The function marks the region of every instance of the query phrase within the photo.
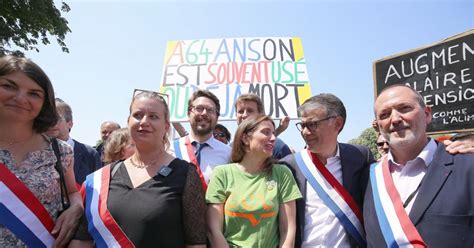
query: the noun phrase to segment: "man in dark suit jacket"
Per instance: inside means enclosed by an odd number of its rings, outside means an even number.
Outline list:
[[[74,154],[74,170],[76,182],[79,186],[83,183],[87,175],[91,173],[100,168],[101,168],[102,164],[99,155],[96,150],[89,146],[72,139],[69,134],[72,127],[73,126],[72,111],[71,107],[65,102],[59,98],[56,98],[56,105],[59,116],[58,122],[55,126],[48,130],[47,134],[51,137],[57,138],[67,142],[73,148]]]
[[[332,247],[338,247],[357,246],[356,240],[351,237],[345,226],[331,209],[328,204],[316,189],[309,183],[298,162],[299,155],[310,152],[311,158],[319,160],[352,198],[356,204],[358,209],[362,209],[363,198],[368,178],[368,169],[370,164],[375,161],[368,147],[346,144],[337,142],[337,138],[345,123],[346,115],[346,110],[340,99],[331,94],[320,94],[310,98],[300,106],[301,122],[297,126],[308,147],[300,153],[288,155],[282,161],[287,163],[294,174],[303,198],[297,201],[297,231],[295,243],[297,247],[313,247],[317,246]],[[313,162],[307,165],[314,167]]]
[[[426,133],[426,127],[431,121],[431,109],[424,104],[422,96],[411,88],[403,85],[389,86],[381,92],[375,103],[375,111],[378,127],[390,145],[389,154],[383,158],[379,164],[372,166],[370,173],[370,182],[365,196],[364,211],[364,218],[367,236],[367,242],[369,247],[405,246],[411,244],[432,247],[474,247],[474,154],[448,154],[444,145],[429,138]]]
[[[93,172],[102,167],[102,163],[99,155],[97,151],[90,146],[79,142],[73,139],[74,145],[74,169],[76,182],[81,185],[85,180],[86,176]]]

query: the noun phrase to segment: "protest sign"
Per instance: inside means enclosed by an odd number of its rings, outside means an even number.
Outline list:
[[[261,97],[264,104],[266,114],[278,119],[287,116],[294,118],[298,117],[297,109],[305,100],[311,96],[311,89],[307,73],[306,63],[303,52],[301,39],[296,37],[242,38],[218,39],[188,40],[171,41],[167,43],[160,92],[169,95],[170,116],[172,121],[187,121],[187,100],[193,92],[199,89],[209,90],[219,98],[221,107],[219,120],[235,120],[235,115],[234,101],[243,93],[254,93]]]
[[[434,44],[378,60],[374,62],[373,67],[374,75],[375,97],[385,88],[394,84],[405,84],[419,92],[423,97],[426,104],[432,106],[432,123],[427,127],[430,134],[439,133],[474,131],[474,30],[470,30]]]

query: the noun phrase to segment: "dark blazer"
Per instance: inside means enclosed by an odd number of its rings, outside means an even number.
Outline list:
[[[81,185],[85,180],[86,176],[91,173],[102,167],[102,163],[99,155],[97,151],[91,147],[85,144],[79,142],[73,139],[74,143],[74,170],[76,182]]]
[[[446,152],[443,144],[439,143],[437,149],[425,175],[409,216],[422,238],[429,247],[474,247],[474,154],[462,154],[452,155]],[[365,196],[364,217],[368,246],[371,247],[387,247],[381,232],[376,215],[373,199],[372,188],[369,181],[368,189]]]
[[[360,209],[362,209],[363,203],[363,199],[368,179],[369,168],[371,163],[375,162],[373,155],[366,146],[339,143],[341,164],[342,168],[343,186],[350,194],[354,198]],[[300,247],[304,238],[305,212],[306,190],[307,180],[299,169],[293,154],[291,154],[282,160],[290,167],[297,182],[297,184],[303,196],[303,198],[296,201],[297,209],[297,231],[295,241],[295,246]],[[350,238],[352,247],[356,245],[355,241]]]

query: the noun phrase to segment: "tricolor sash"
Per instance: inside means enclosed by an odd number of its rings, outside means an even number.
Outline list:
[[[370,169],[370,178],[375,208],[378,222],[386,243],[388,247],[427,247],[417,230],[411,221],[403,206],[400,196],[394,184],[389,169],[388,158],[386,154],[379,163],[374,163]]]
[[[190,141],[189,136],[184,136],[186,137],[178,139],[173,142],[176,157],[182,159],[191,163],[195,166],[200,178],[204,191],[208,190],[207,189],[207,184],[203,174],[197,161],[192,145]]]
[[[85,193],[86,197],[85,212],[88,223],[88,230],[94,239],[97,247],[134,247],[134,245],[128,238],[113,218],[107,208],[107,203],[110,180],[110,165],[107,165],[102,168],[87,176],[85,183]]]
[[[25,184],[18,179],[4,164],[0,163],[0,223],[10,230],[19,239],[29,247],[52,247],[54,243],[55,239],[51,233],[55,225],[53,220],[42,203],[36,197],[28,188]]]
[[[309,150],[306,149],[301,152],[296,153],[295,156],[296,161],[299,168],[309,183],[323,201],[328,208],[332,211],[344,228],[355,240],[361,247],[366,247],[365,234],[362,222],[363,224],[362,212],[352,197],[347,191],[337,180],[322,163],[319,159],[312,159]]]

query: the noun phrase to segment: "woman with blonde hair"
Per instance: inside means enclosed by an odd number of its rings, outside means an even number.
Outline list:
[[[170,119],[168,106],[162,94],[155,92],[140,90],[135,90],[130,109],[130,114],[128,118],[128,128],[136,149],[134,154],[126,160],[112,165],[108,165],[88,176],[85,182],[85,213],[88,231],[84,228],[80,228],[71,243],[71,247],[91,247],[93,238],[97,247],[205,247],[206,241],[206,233],[205,214],[206,208],[204,194],[199,177],[193,165],[174,157],[167,152],[169,145],[168,136],[170,128]]]
[[[295,200],[301,198],[301,194],[289,169],[285,165],[275,164],[272,160],[272,153],[275,142],[275,125],[269,116],[261,115],[254,118],[248,118],[239,125],[235,134],[232,152],[232,164],[217,166],[214,170],[206,194],[206,200],[208,204],[207,220],[208,224],[208,234],[211,245],[217,247],[294,247],[296,228],[296,211]]]
[[[133,155],[135,151],[135,146],[131,138],[128,128],[120,128],[122,129],[115,130],[111,133],[105,145],[104,152],[104,162],[107,164],[126,159]]]

